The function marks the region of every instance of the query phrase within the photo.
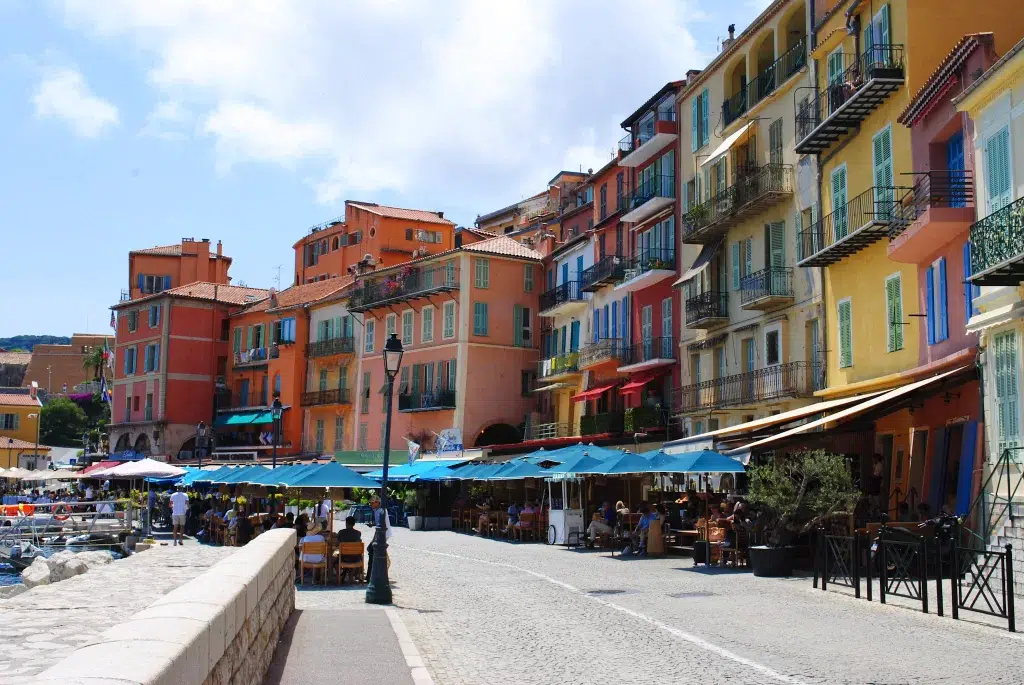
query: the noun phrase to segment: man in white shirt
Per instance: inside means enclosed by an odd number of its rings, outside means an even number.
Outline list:
[[[183,537],[189,501],[189,499],[182,484],[176,485],[176,492],[170,496],[173,532],[172,535],[174,545],[183,545]]]
[[[324,498],[319,500],[315,506],[315,515],[316,521],[321,528],[326,528],[328,523],[328,518],[333,506],[332,500]]]
[[[85,500],[89,501],[93,500],[94,496],[94,492],[92,486],[88,484],[85,491]]]
[[[323,564],[326,560],[326,555],[314,553],[315,554],[306,554],[304,548],[307,543],[325,543],[326,539],[320,532],[307,534],[300,541],[300,548],[302,551],[302,559],[305,563],[312,564]],[[315,569],[313,572],[314,583],[315,581]],[[326,576],[326,571],[323,572]]]

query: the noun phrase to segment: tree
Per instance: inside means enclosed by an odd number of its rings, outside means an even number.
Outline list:
[[[81,437],[88,424],[87,415],[79,405],[67,398],[56,398],[43,406],[41,412],[40,440],[44,445],[72,447],[81,445]]]
[[[98,379],[100,375],[100,371],[104,363],[104,349],[95,345],[85,357],[83,361],[83,368],[87,374],[92,370],[94,379]]]

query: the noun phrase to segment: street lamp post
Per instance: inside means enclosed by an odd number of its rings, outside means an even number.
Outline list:
[[[38,465],[38,453],[40,437],[41,415],[41,410],[40,412],[28,414],[28,418],[34,418],[36,421],[37,427],[35,444],[33,454],[33,465],[34,467]]]
[[[392,334],[386,343],[383,353],[385,374],[387,379],[387,405],[383,451],[383,460],[380,500],[380,508],[383,513],[381,523],[376,527],[374,543],[372,571],[366,594],[366,602],[376,604],[390,604],[392,600],[392,593],[388,577],[386,532],[388,519],[388,497],[387,493],[393,401],[393,390],[394,380],[400,370],[403,353],[402,345],[396,334]]]
[[[277,448],[280,437],[280,423],[283,411],[283,407],[279,397],[275,397],[271,408],[273,423],[273,439],[272,468],[276,468]]]
[[[12,468],[11,464],[13,457],[13,442],[14,442],[13,438],[8,438],[8,453],[9,451],[8,458],[8,468]]]
[[[196,433],[196,449],[198,461],[198,468],[202,470],[202,459],[205,446],[205,441],[207,432],[207,428],[204,422],[201,421],[197,426]]]

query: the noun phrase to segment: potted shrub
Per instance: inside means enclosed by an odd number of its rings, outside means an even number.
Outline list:
[[[851,513],[860,495],[855,485],[843,456],[818,450],[780,456],[764,464],[750,469],[748,500],[758,511],[756,526],[762,534],[765,544],[751,547],[748,552],[754,576],[788,576],[792,572],[794,553],[793,543],[796,538],[816,529],[827,517]]]
[[[410,488],[405,491],[402,500],[407,516],[408,526],[410,530],[423,530],[423,513],[418,505],[419,501],[418,495],[415,489]]]

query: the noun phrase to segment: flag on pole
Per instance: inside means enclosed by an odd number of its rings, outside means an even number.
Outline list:
[[[408,446],[408,454],[409,452],[408,460],[409,466],[415,461],[416,457],[419,452],[421,445],[407,438],[405,438]]]
[[[106,385],[106,381],[105,377],[101,376],[100,381],[101,397],[102,401],[109,403],[112,399],[109,391]]]
[[[436,444],[436,450],[439,454],[447,451],[448,444],[447,440],[443,434],[439,434],[433,431],[436,438],[435,442]]]
[[[110,326],[111,328],[116,329],[116,320],[115,313],[113,310],[111,311]]]
[[[106,363],[106,366],[111,370],[113,370],[114,360],[114,355],[112,350],[110,350],[108,341],[104,339],[104,345],[103,358]]]

